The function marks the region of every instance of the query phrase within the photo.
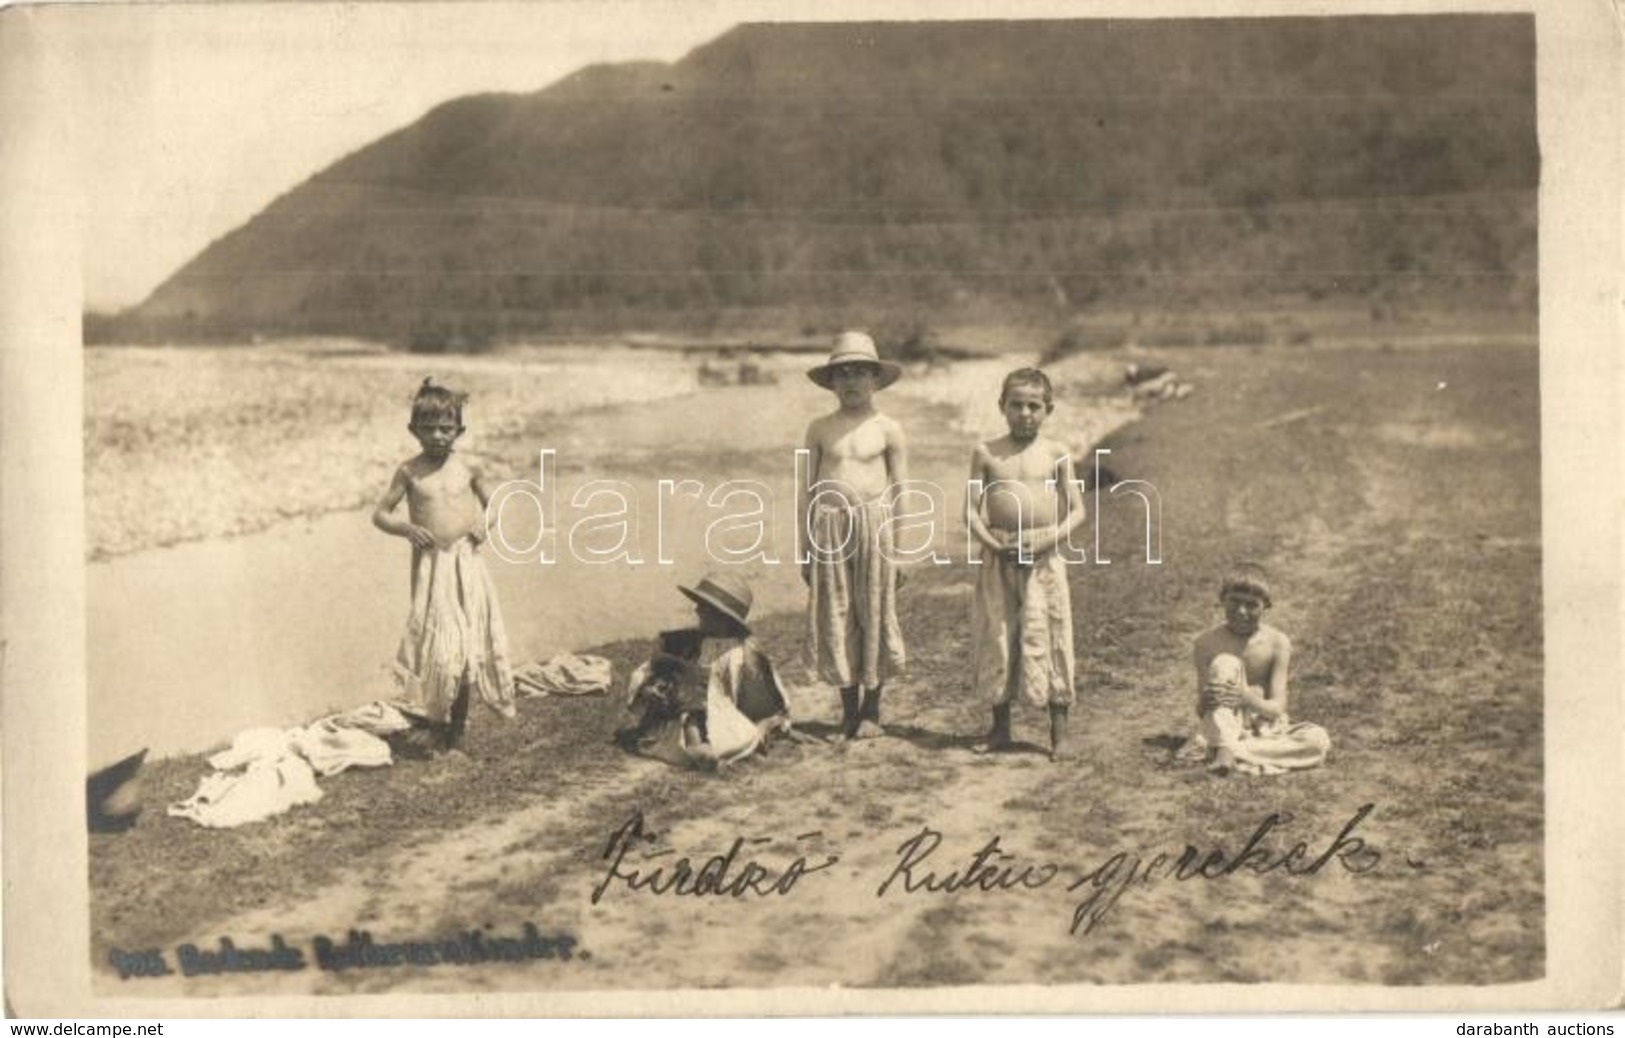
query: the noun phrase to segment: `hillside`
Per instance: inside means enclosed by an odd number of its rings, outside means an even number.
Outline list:
[[[675,62],[587,68],[538,93],[459,98],[322,171],[186,264],[129,318],[219,330],[312,330],[388,336],[457,314],[501,331],[614,324],[701,324],[738,309],[1014,306],[1069,310],[1092,303],[1408,293],[1447,303],[1529,305],[1533,298],[1538,157],[1535,133],[1533,21],[1524,15],[1389,18],[746,25]]]

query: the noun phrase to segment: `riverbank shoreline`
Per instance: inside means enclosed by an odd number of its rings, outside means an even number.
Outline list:
[[[500,468],[533,466],[532,449],[548,424],[587,409],[680,397],[698,386],[691,363],[679,356],[625,348],[599,350],[517,347],[488,355],[413,355],[351,340],[302,340],[241,347],[98,347],[85,350],[86,561],[95,562],[157,548],[258,532],[283,522],[305,520],[372,505],[383,492],[396,466],[417,450],[407,429],[413,396],[426,376],[469,394],[461,448]]]

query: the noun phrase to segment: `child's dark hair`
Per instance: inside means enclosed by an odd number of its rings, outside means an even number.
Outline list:
[[[433,384],[432,377],[426,377],[413,400],[411,424],[415,426],[439,419],[452,418],[460,429],[463,425],[462,408],[468,397],[467,393],[457,392],[447,387]]]
[[[1004,379],[999,398],[1000,406],[1004,404],[1012,387],[1018,385],[1034,385],[1042,388],[1046,405],[1053,406],[1053,389],[1051,381],[1045,372],[1035,367],[1026,367],[1010,372]]]
[[[1230,572],[1223,579],[1219,595],[1221,601],[1231,593],[1243,593],[1258,597],[1265,606],[1271,606],[1272,602],[1269,584],[1261,567],[1243,564]]]

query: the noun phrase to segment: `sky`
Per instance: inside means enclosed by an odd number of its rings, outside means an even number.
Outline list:
[[[137,303],[201,249],[319,170],[377,138],[411,123],[440,102],[474,92],[535,92],[585,64],[643,59],[675,60],[741,20],[722,4],[552,3],[527,4],[346,4],[87,6],[52,9],[54,41],[72,48],[83,208],[83,279],[86,306],[108,310]]]

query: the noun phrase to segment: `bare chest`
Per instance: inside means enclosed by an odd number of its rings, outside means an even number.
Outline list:
[[[988,482],[1005,481],[1039,487],[1044,486],[1046,481],[1055,478],[1058,459],[1046,451],[1030,450],[989,458],[984,465],[984,475]]]
[[[821,451],[825,458],[836,463],[853,463],[870,462],[883,457],[887,448],[887,440],[884,430],[878,422],[868,421],[849,428],[833,428],[826,431]]]
[[[413,475],[408,487],[409,499],[414,506],[432,508],[444,507],[450,503],[461,502],[472,493],[472,475],[465,466],[449,462],[438,469]]]

